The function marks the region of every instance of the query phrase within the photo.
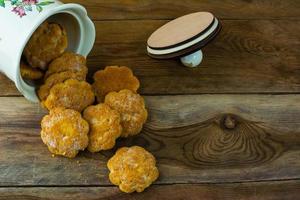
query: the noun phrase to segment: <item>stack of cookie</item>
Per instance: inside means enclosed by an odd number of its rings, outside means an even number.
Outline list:
[[[44,79],[44,83],[40,87],[37,92],[38,95],[43,105],[49,110],[60,107],[68,108],[76,110],[81,112],[88,106],[94,103],[95,96],[90,84],[86,82],[86,76],[88,72],[88,69],[86,65],[86,59],[82,56],[74,53],[66,52],[60,57],[51,62],[45,74]]]
[[[112,149],[115,145],[117,138],[124,137],[133,136],[141,132],[143,126],[147,119],[148,113],[145,107],[145,103],[143,97],[136,93],[140,85],[138,80],[129,68],[125,67],[112,66],[100,71],[96,72],[94,76],[94,82],[92,86],[85,82],[72,78],[67,77],[67,80],[60,78],[53,79],[64,73],[68,74],[74,65],[80,70],[78,59],[73,59],[73,62],[60,62],[59,60],[63,58],[65,54],[51,63],[45,77],[50,74],[43,85],[39,88],[38,93],[43,103],[50,111],[50,116],[64,118],[60,116],[62,109],[67,109],[74,110],[80,113],[83,112],[83,118],[89,123],[89,134],[88,132],[89,142],[87,147],[90,152],[97,152],[104,150]],[[59,149],[61,146],[58,145],[58,151],[49,150],[53,153],[69,157],[74,157]],[[66,63],[70,64],[68,71],[63,72],[59,72]],[[94,106],[94,92],[96,93],[98,103]],[[60,127],[63,122],[59,122],[58,126],[55,125],[55,128]],[[45,143],[54,144],[54,142],[44,141]],[[51,129],[49,135],[56,131]],[[72,58],[78,57],[78,55],[73,55]],[[50,125],[45,123],[47,129]],[[53,65],[56,63],[62,63],[59,65]],[[70,120],[70,117],[64,120],[66,121]],[[42,128],[45,126],[42,121]],[[75,74],[80,72],[70,72]],[[58,66],[57,68],[53,66]],[[75,145],[70,145],[74,147]]]
[[[24,63],[21,64],[21,74],[26,78],[33,80],[40,79],[42,83],[37,90],[37,94],[43,106],[49,110],[49,114],[42,119],[41,126],[41,138],[53,155],[59,155],[70,158],[74,158],[80,151],[87,149],[91,152],[96,152],[111,149],[115,146],[117,138],[133,136],[139,134],[147,119],[148,114],[143,97],[136,93],[140,86],[139,80],[133,74],[131,70],[127,67],[110,66],[98,71],[94,75],[94,83],[91,85],[85,81],[88,71],[85,57],[71,52],[66,52],[67,42],[67,38],[64,28],[56,24],[52,24],[45,22],[33,35],[23,52],[28,64]],[[141,192],[155,181],[159,175],[154,156],[150,153],[141,147],[133,146],[135,147],[124,147],[118,150],[108,163],[108,167],[111,172],[109,176],[111,182],[119,186],[121,190],[128,193],[136,191]],[[95,105],[95,98],[97,101]]]
[[[54,154],[72,158],[76,156],[80,150],[87,148],[90,152],[96,152],[111,149],[115,146],[117,138],[133,136],[141,132],[143,126],[147,119],[148,114],[143,97],[136,93],[139,87],[139,82],[130,69],[126,67],[111,66],[99,71],[94,74],[94,79],[93,88],[97,97],[97,104],[88,106],[83,112],[83,118],[80,114],[81,109],[76,109],[80,106],[73,105],[72,109],[66,109],[70,104],[65,104],[66,99],[73,99],[68,96],[72,93],[67,93],[69,82],[75,79],[70,79],[64,82],[65,85],[58,84],[60,87],[53,86],[50,93],[45,103],[46,107],[50,108],[50,114],[44,117],[41,124],[42,128],[41,135],[43,141],[48,147],[49,151]],[[109,160],[108,165],[110,172],[109,178],[113,184],[118,185],[123,192],[130,193],[135,191],[141,192],[150,185],[158,178],[159,174],[154,156],[140,146],[120,148],[113,157]],[[53,109],[47,104],[48,100],[54,92],[53,88],[61,93],[55,92],[57,100],[63,93],[68,94],[63,96],[60,106]],[[76,101],[83,109],[83,104],[85,97],[80,101]],[[90,90],[82,88],[76,87],[81,90]]]
[[[90,143],[88,149],[93,152],[110,149],[114,146],[114,142],[110,145],[104,144],[108,141],[107,137],[110,137],[110,140],[120,137],[126,137],[135,135],[139,133],[147,119],[148,113],[145,107],[145,103],[143,97],[136,93],[140,85],[139,81],[128,67],[109,66],[102,70],[100,70],[94,74],[94,81],[93,86],[97,99],[98,105],[89,107],[84,111],[84,116],[90,124],[91,131],[90,134],[91,137],[98,137],[103,134],[102,141],[100,140]],[[108,114],[104,115],[105,110],[112,110],[117,111],[118,115],[119,123],[121,127],[118,134],[108,135],[101,133],[101,128],[99,131],[99,122],[105,122],[105,120],[101,119],[109,116]]]
[[[49,63],[56,58],[62,55],[65,51],[68,45],[68,41],[66,31],[63,27],[56,23],[52,23],[44,22],[34,33],[28,42],[24,50],[23,55],[24,59],[21,63],[20,67],[20,71],[21,75],[24,79],[32,81],[33,80],[38,80],[43,78],[44,71],[46,70]]]
[[[43,79],[42,84],[38,89],[37,94],[42,104],[49,110],[50,110],[60,107],[73,109],[80,112],[94,102],[95,95],[90,84],[85,81],[88,70],[85,57],[71,52],[65,52],[68,45],[68,40],[66,30],[61,26],[59,24],[44,22],[34,33],[27,44],[24,50],[24,55],[26,62],[22,62],[20,69],[22,77],[26,79],[33,80]]]

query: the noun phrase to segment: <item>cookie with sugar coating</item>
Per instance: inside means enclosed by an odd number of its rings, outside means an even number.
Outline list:
[[[122,129],[120,122],[120,114],[116,111],[112,109],[107,105],[102,103],[103,104],[93,105],[88,107],[84,110],[83,115],[84,119],[88,122],[90,126],[88,151],[93,152],[98,152],[102,150],[107,150],[115,147],[116,139],[121,135]]]
[[[148,113],[145,107],[145,103],[143,97],[127,89],[125,89],[118,92],[110,92],[105,98],[105,103],[111,107],[112,109],[116,110],[120,113],[121,117],[121,123],[123,130],[121,136],[121,137],[125,137],[132,136],[137,134],[141,131],[143,126],[147,119]]]
[[[51,88],[55,85],[59,83],[61,83],[69,79],[76,79],[80,81],[85,81],[86,79],[86,78],[85,74],[73,72],[71,71],[66,71],[62,72],[53,74],[47,78],[43,85],[41,85],[37,91],[38,96],[41,102],[44,103],[44,102],[47,98],[50,92]]]
[[[156,166],[156,161],[154,156],[143,148],[138,146],[131,147],[124,147],[119,149],[112,158],[108,161],[107,165],[110,172],[109,177],[110,180],[113,184],[118,185],[120,190],[126,193],[131,193],[135,191],[140,192],[144,191],[144,189],[150,186],[159,176],[159,172]]]
[[[86,65],[86,60],[84,56],[70,52],[66,52],[61,56],[59,57],[54,60],[49,64],[47,72],[45,74],[45,79],[46,79],[50,76],[55,73],[58,73],[66,71],[70,71],[78,73],[82,73],[83,76],[86,76],[88,72],[88,69]]]
[[[23,53],[26,58],[27,62],[34,68],[39,68],[45,70],[50,62],[54,59],[58,57],[63,54],[68,45],[68,42],[66,30],[61,26],[59,24],[53,23],[44,22],[33,34],[27,44],[25,48]]]
[[[49,96],[47,98],[44,103],[45,107],[49,110],[60,107],[65,108],[77,110],[77,111],[82,112],[85,108],[94,103],[95,96],[93,91],[91,85],[84,81],[79,81],[75,79],[69,79],[62,83],[60,83],[55,85],[51,88]]]
[[[57,109],[50,110],[50,114],[45,116],[42,120],[41,125],[42,130],[41,131],[41,137],[43,142],[47,145],[50,152],[57,155],[61,155],[69,158],[73,158],[77,155],[80,150],[84,150],[88,144],[88,138],[89,126],[87,122],[82,118],[80,113],[74,110],[68,109],[59,108]]]

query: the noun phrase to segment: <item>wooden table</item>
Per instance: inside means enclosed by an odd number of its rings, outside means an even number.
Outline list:
[[[106,162],[115,150],[94,154],[83,152],[73,160],[60,157],[52,158],[39,136],[41,119],[46,112],[40,107],[25,100],[8,79],[0,74],[0,199],[164,199],[300,199],[300,28],[300,0],[227,0],[223,1],[197,0],[163,0],[159,1],[149,0],[74,0],[86,6],[97,27],[97,40],[89,59],[90,74],[108,65],[126,65],[132,68],[141,81],[141,93],[145,96],[150,115],[148,122],[139,136],[117,141],[119,146],[140,144],[156,156],[161,176],[154,185],[141,194],[123,194],[108,181]],[[146,55],[146,40],[152,31],[171,19],[195,11],[211,11],[222,21],[223,29],[217,39],[204,49],[205,58],[200,68],[192,69],[182,67],[179,62],[174,60],[162,61],[153,60]]]

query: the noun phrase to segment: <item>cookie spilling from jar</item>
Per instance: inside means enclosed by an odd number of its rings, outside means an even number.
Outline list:
[[[130,68],[123,66],[109,66],[102,70],[97,71],[93,76],[94,80],[92,84],[86,81],[88,70],[86,59],[84,56],[71,52],[67,52],[68,40],[65,29],[58,24],[45,22],[38,28],[29,41],[25,48],[23,56],[24,60],[20,63],[20,72],[24,80],[35,81],[38,85],[36,91],[41,103],[50,113],[41,120],[41,137],[43,142],[52,154],[72,158],[76,157],[79,152],[86,149],[93,153],[113,149],[117,143],[117,139],[131,137],[139,134],[147,120],[148,114],[143,96],[137,93],[141,84]],[[141,192],[152,184],[159,176],[155,158],[152,154],[141,147],[135,146],[133,147],[124,147],[118,150],[114,156],[109,160],[107,165],[110,171],[109,178],[112,183],[119,186],[120,190],[127,193],[135,192]]]
[[[66,49],[68,45],[68,41],[66,31],[63,27],[56,23],[52,23],[44,22],[33,34],[26,46],[24,50],[24,55],[28,63],[33,68],[37,68],[45,70],[48,65],[53,59],[57,58],[63,54]]]

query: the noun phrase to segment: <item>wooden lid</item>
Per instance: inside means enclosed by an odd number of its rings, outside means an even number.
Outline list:
[[[163,49],[173,47],[184,42],[189,40],[204,32],[211,26],[214,21],[214,17],[211,13],[207,12],[198,12],[194,13],[180,17],[164,25],[154,32],[150,37],[147,42],[149,47],[153,49]]]
[[[147,50],[149,55],[154,58],[161,59],[168,59],[176,57],[181,57],[192,53],[201,49],[202,48],[217,36],[221,29],[221,25],[217,19],[210,13],[206,12],[198,12],[181,17],[174,20],[166,24],[157,30],[152,34],[148,40]]]

